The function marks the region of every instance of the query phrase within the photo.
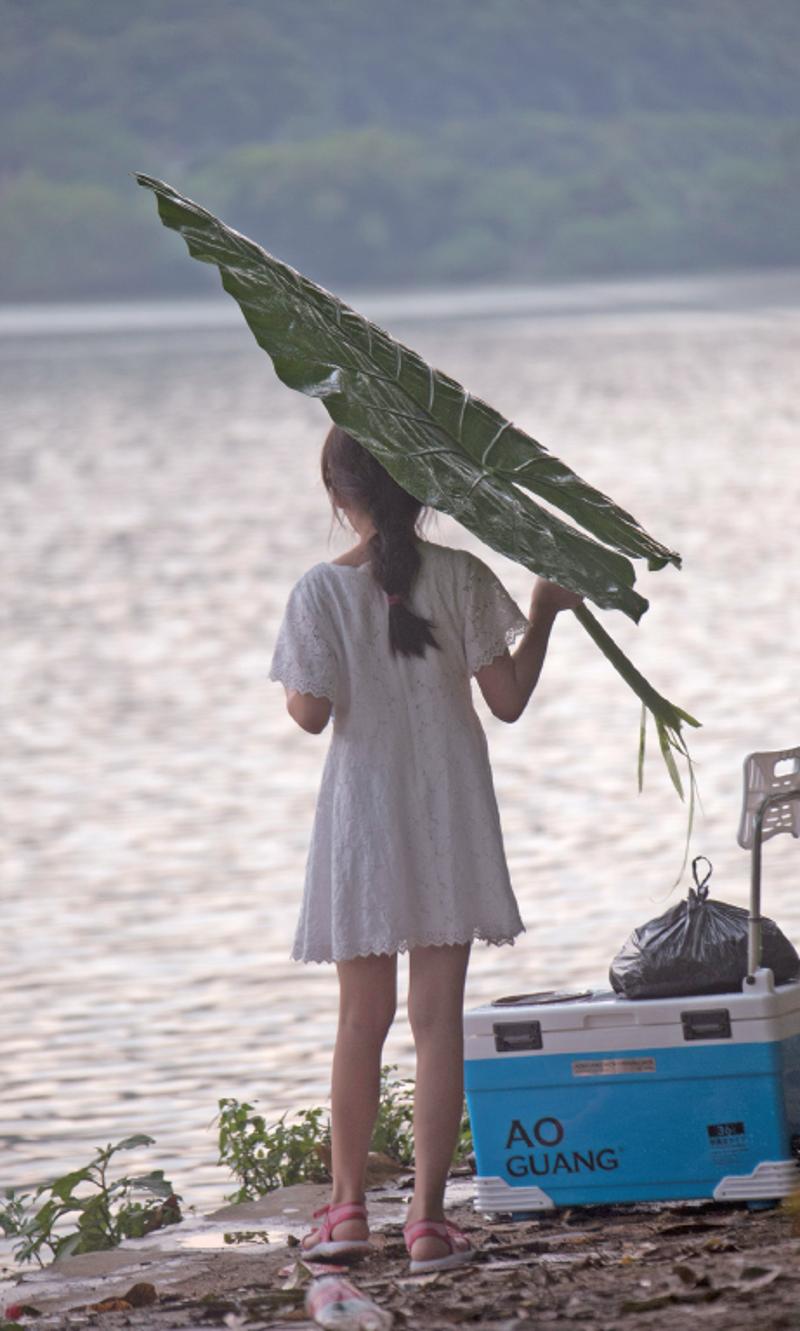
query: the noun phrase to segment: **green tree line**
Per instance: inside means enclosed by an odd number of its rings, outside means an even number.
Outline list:
[[[133,186],[129,172],[140,169],[168,180],[315,278],[330,285],[505,281],[800,263],[800,231],[793,222],[800,204],[800,6],[790,0],[728,0],[562,0],[436,0],[230,0],[224,5],[198,0],[1,0],[0,104],[6,128],[0,152],[0,298],[7,300],[79,298],[197,291],[201,277],[154,222],[150,201]]]

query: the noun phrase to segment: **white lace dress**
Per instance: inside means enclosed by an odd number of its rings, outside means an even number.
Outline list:
[[[511,942],[523,927],[510,884],[484,732],[472,702],[470,677],[507,647],[529,624],[493,572],[473,554],[420,540],[421,566],[411,597],[412,608],[432,620],[439,650],[428,647],[424,658],[392,656],[388,642],[388,603],[368,567],[320,563],[308,570],[291,592],[272,660],[270,678],[299,691],[332,700],[333,734],[323,772],[307,864],[304,898],[292,955],[297,960],[322,962],[481,939],[497,944]]]

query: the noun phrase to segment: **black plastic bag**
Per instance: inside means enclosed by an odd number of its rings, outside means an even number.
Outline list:
[[[691,866],[696,887],[689,890],[688,899],[634,931],[612,962],[609,974],[613,990],[629,998],[638,999],[740,991],[747,972],[747,910],[708,898],[708,885],[713,867],[705,857],[697,857]],[[794,947],[772,920],[764,918],[762,922],[762,965],[772,970],[776,983],[787,983],[800,973],[800,958]],[[702,882],[698,881],[698,866],[703,862],[709,867]]]

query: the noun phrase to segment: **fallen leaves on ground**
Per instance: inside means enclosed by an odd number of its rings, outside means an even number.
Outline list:
[[[751,1213],[743,1206],[709,1206],[693,1203],[587,1208],[523,1219],[477,1217],[466,1205],[452,1214],[479,1250],[475,1263],[456,1269],[411,1277],[400,1229],[376,1234],[376,1251],[347,1272],[359,1289],[394,1316],[398,1331],[451,1331],[455,1327],[478,1325],[485,1331],[542,1331],[563,1321],[593,1331],[674,1331],[697,1311],[705,1331],[751,1331],[755,1316],[762,1331],[800,1331],[800,1245],[791,1208]],[[122,1326],[138,1331],[178,1331],[199,1326],[279,1330],[309,1320],[303,1306],[308,1281],[323,1272],[342,1270],[334,1263],[303,1262],[294,1248],[247,1259],[232,1249],[219,1271],[239,1271],[239,1283],[196,1290],[191,1296],[158,1291],[143,1281],[124,1293],[58,1316],[45,1313],[36,1321],[37,1331],[66,1331],[76,1327],[76,1313],[109,1331]]]

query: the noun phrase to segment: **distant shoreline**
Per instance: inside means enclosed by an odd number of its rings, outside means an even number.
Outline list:
[[[792,268],[571,282],[531,285],[483,284],[397,290],[372,288],[340,292],[344,299],[375,320],[439,321],[484,318],[551,318],[664,311],[709,313],[800,308],[800,269]],[[244,329],[239,310],[225,294],[201,299],[175,297],[163,300],[114,299],[109,301],[0,304],[0,338],[26,338],[148,331]]]

